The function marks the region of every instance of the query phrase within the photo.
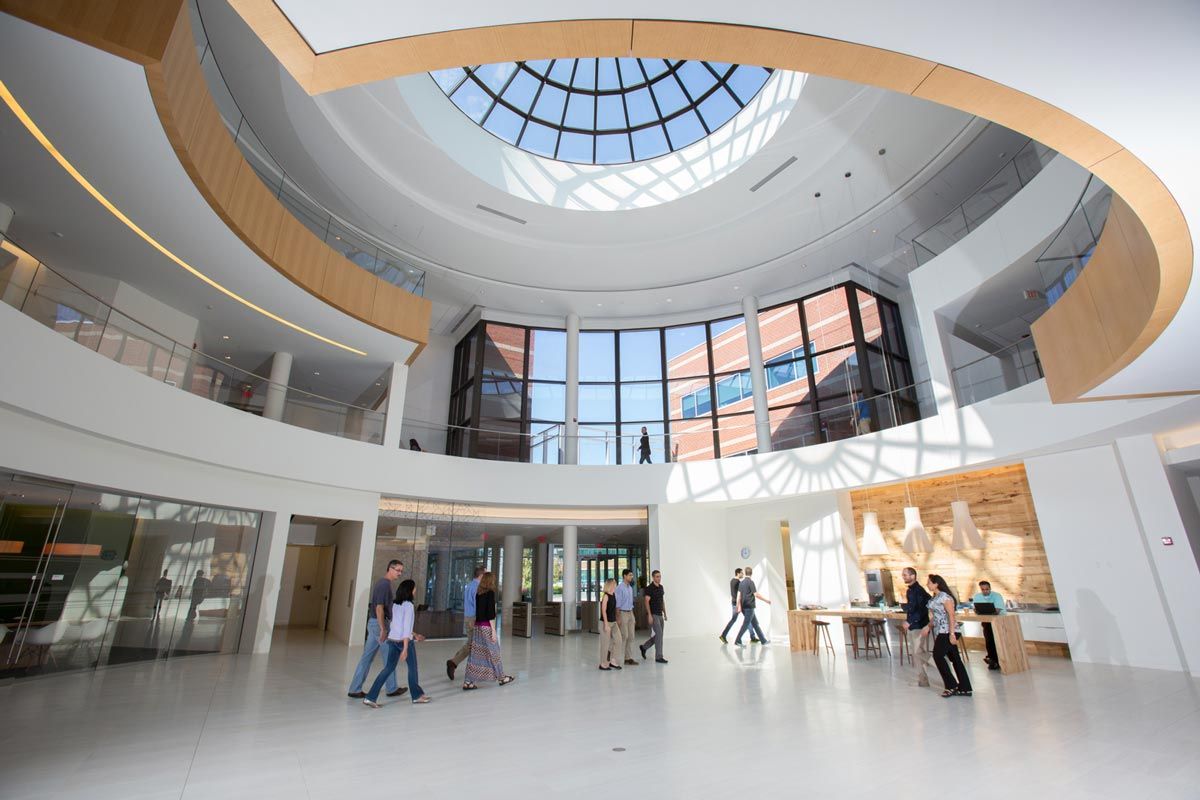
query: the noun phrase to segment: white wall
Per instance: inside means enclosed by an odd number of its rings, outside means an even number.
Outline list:
[[[661,569],[668,620],[663,635],[669,638],[709,634],[715,637],[729,619],[729,579],[737,562],[731,558],[726,542],[725,513],[692,502],[658,506],[650,518],[650,570]]]
[[[336,551],[330,593],[329,609],[326,630],[329,635],[353,647],[362,643],[365,622],[366,596],[369,592],[371,582],[361,583],[360,578],[363,545],[373,548],[375,537],[373,530],[370,536],[363,537],[363,524],[355,522],[343,522],[337,526],[335,539]],[[371,559],[368,555],[365,560],[368,573],[371,567]]]
[[[186,346],[198,342],[198,320],[124,282],[117,282],[115,294],[111,303],[114,308],[136,321]]]
[[[1175,592],[1165,597],[1155,563],[1149,555],[1144,522],[1140,518],[1115,446],[1109,445],[1026,459],[1027,473],[1073,659],[1093,663],[1175,670],[1186,668],[1183,655],[1175,634],[1180,629],[1171,613]],[[1175,608],[1183,610],[1179,618],[1194,627],[1192,606],[1200,591],[1200,582],[1193,582],[1189,592]]]
[[[401,431],[401,448],[407,448],[409,438],[415,438],[427,453],[445,453],[446,438],[444,427],[448,418],[451,377],[456,340],[448,336],[442,336],[431,333],[426,347],[409,368],[403,415],[404,420]]]

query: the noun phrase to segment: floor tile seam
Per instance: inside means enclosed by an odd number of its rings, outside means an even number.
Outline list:
[[[203,740],[213,702],[224,677],[227,660],[223,659],[218,662],[216,674],[212,676],[212,686],[208,701],[206,705],[204,719],[197,734],[195,743],[180,792],[180,800],[182,800],[187,790],[196,758]]]

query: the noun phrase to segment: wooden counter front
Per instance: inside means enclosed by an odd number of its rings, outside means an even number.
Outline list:
[[[1026,671],[1030,668],[1019,618],[1014,615],[979,615],[972,612],[956,612],[956,620],[975,622],[992,625],[1002,674],[1008,674]],[[834,609],[790,610],[788,616],[790,650],[816,652],[817,646],[813,620],[818,617],[884,619],[903,622],[907,617],[903,611],[884,611],[877,609],[863,608],[859,609]]]

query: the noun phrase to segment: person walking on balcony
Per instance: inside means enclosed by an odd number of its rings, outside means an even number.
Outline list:
[[[463,611],[464,633],[467,639],[454,656],[446,661],[446,671],[449,679],[454,680],[457,666],[469,657],[472,637],[475,628],[477,596],[481,578],[485,571],[484,567],[477,565],[473,572],[473,579],[466,584],[463,591],[463,598],[464,604]]]
[[[504,673],[499,642],[496,634],[494,622],[496,615],[496,578],[493,572],[484,572],[479,580],[475,605],[475,616],[463,686],[463,691],[476,689],[479,681],[497,681],[501,687],[512,682],[516,679]]]
[[[641,436],[639,442],[639,464],[646,463],[652,463],[651,458],[651,446],[647,426],[642,426],[641,431]]]
[[[631,569],[626,568],[622,571],[621,582],[617,584],[615,593],[617,614],[617,619],[623,644],[624,665],[635,666],[639,663],[632,656],[636,623],[634,613],[634,575]]]
[[[642,658],[646,659],[646,652],[652,644],[655,649],[655,663],[665,664],[669,662],[663,657],[663,628],[667,618],[664,595],[665,591],[661,581],[661,572],[657,569],[651,573],[652,582],[644,589],[644,599],[647,615],[651,622],[652,635],[639,648]]]
[[[396,682],[395,673],[400,660],[406,662],[408,674],[408,688],[412,704],[426,704],[431,701],[419,685],[416,642],[424,640],[424,636],[414,633],[415,614],[414,605],[415,582],[409,578],[400,583],[395,596],[386,642],[387,654],[384,668],[376,678],[363,701],[364,705],[376,709],[380,707],[377,701],[385,681]]]
[[[369,601],[367,631],[363,654],[358,664],[348,691],[348,697],[361,699],[366,697],[363,687],[368,673],[376,655],[387,640],[393,603],[392,581],[396,580],[402,575],[404,567],[400,560],[394,558],[388,562],[384,575],[378,579],[372,589]],[[408,689],[398,688],[393,668],[386,680],[388,697],[401,696]]]

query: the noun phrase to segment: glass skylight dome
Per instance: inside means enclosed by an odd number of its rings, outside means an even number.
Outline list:
[[[772,72],[768,68],[712,62],[633,58],[587,58],[513,62],[453,68],[430,73],[441,89],[467,116],[497,137],[528,152],[561,161],[590,164],[619,164],[646,160],[684,148],[718,130],[758,94]]]

